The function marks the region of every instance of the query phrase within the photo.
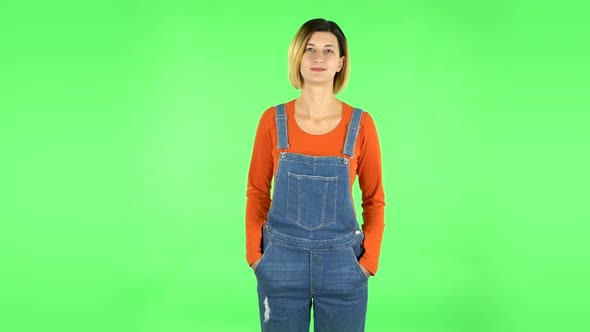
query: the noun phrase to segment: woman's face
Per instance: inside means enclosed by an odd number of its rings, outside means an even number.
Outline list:
[[[301,61],[300,72],[303,78],[305,84],[321,85],[326,84],[333,84],[334,75],[341,70],[344,63],[344,58],[339,55],[339,47],[337,37],[333,34],[329,32],[314,32],[311,36],[307,44]]]

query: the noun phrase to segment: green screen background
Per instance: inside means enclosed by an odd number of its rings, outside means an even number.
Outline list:
[[[372,114],[381,140],[386,201],[386,225],[379,272],[370,281],[367,331],[439,332],[462,331],[590,331],[589,207],[589,87],[588,6],[582,1],[348,1],[332,2],[148,1],[39,2],[0,5],[0,267],[0,330],[9,332],[26,331],[259,331],[255,277],[245,261],[244,218],[247,171],[258,118],[267,107],[298,97],[287,77],[287,49],[298,27],[310,18],[322,17],[338,22],[349,40],[351,67],[349,86],[337,97]],[[361,209],[358,188],[355,203]]]

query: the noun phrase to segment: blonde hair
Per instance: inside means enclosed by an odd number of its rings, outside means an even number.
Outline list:
[[[335,74],[333,82],[334,95],[343,90],[348,80],[349,69],[350,65],[349,60],[348,47],[345,35],[340,28],[335,22],[319,18],[310,20],[303,24],[296,33],[289,50],[289,78],[291,83],[296,89],[300,89],[303,85],[304,81],[300,71],[301,62],[307,44],[313,33],[317,31],[329,32],[335,35],[338,41],[340,57],[345,57],[343,65],[340,71]]]

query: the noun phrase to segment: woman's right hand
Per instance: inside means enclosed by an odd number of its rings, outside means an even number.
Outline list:
[[[254,263],[253,262],[251,266],[252,270],[255,270],[257,266],[261,259],[260,257],[258,260],[257,259]]]

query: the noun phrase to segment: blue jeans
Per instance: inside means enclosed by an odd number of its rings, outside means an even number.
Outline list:
[[[258,291],[261,327],[262,331],[309,331],[311,307],[313,308],[314,320],[314,332],[350,332],[364,331],[367,302],[367,278],[357,261],[363,253],[362,242],[362,233],[358,232],[348,243],[335,244],[331,247],[318,249],[305,247],[295,241],[291,242],[283,238],[275,240],[265,228],[263,234],[263,256],[255,270],[258,283]]]

